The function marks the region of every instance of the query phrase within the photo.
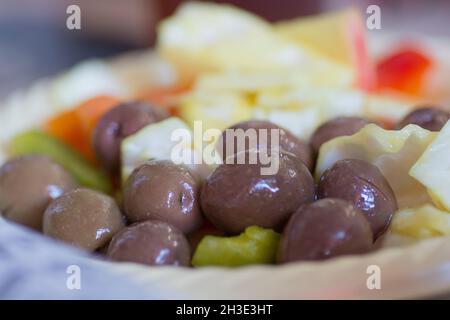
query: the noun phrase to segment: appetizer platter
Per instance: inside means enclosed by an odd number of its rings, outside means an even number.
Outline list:
[[[187,2],[159,25],[156,48],[127,54],[107,61],[93,60],[83,62],[53,79],[44,79],[26,90],[14,93],[0,105],[0,219],[23,225],[32,231],[92,253],[92,264],[124,275],[143,286],[156,286],[183,298],[411,298],[450,291],[450,170],[447,164],[450,153],[450,89],[447,78],[450,74],[450,40],[421,38],[402,43],[401,35],[366,35],[364,18],[356,8],[274,23],[228,5]],[[262,154],[277,162],[276,171],[263,175]],[[256,144],[246,139],[239,145],[237,132],[255,131]],[[254,163],[237,161],[239,157],[259,159]],[[188,133],[185,141],[173,133]],[[262,136],[270,131],[278,134],[269,138]],[[268,147],[276,139],[276,150]]]

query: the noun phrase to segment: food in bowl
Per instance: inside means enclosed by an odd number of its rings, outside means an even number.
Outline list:
[[[436,162],[436,152],[445,156],[450,114],[444,107],[421,107],[430,97],[425,93],[427,74],[439,71],[432,68],[433,58],[425,52],[408,50],[375,63],[366,47],[362,18],[355,9],[273,24],[231,6],[205,3],[186,3],[160,25],[156,53],[146,53],[132,71],[118,63],[109,65],[98,61],[82,64],[48,85],[47,100],[38,107],[46,111],[33,123],[10,126],[1,142],[0,213],[5,219],[25,225],[46,235],[92,252],[106,252],[106,259],[157,266],[168,265],[202,267],[214,265],[233,267],[255,264],[270,264],[329,259],[344,255],[364,254],[378,250],[393,235],[413,241],[450,234],[450,229],[441,226],[448,221],[450,197],[448,181],[438,176],[447,170]],[[418,61],[400,69],[398,60]],[[153,79],[147,72],[148,63],[153,67]],[[333,41],[334,47],[324,45],[323,41]],[[15,117],[16,108],[6,109]],[[409,54],[422,59],[405,59]],[[333,28],[319,28],[325,23]]]

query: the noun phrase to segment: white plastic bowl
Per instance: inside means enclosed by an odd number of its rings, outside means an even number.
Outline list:
[[[193,269],[168,267],[149,267],[131,264],[103,262],[92,259],[93,264],[127,276],[150,290],[155,287],[161,287],[172,293],[172,298],[231,299],[332,299],[412,298],[450,294],[450,238],[445,237],[424,241],[404,247],[386,248],[373,253],[361,256],[350,256],[329,260],[324,262],[296,263],[278,266],[255,266],[236,269],[212,268]],[[8,140],[17,133],[23,130],[40,124],[61,109],[53,106],[52,81],[43,80],[37,83],[28,90],[14,93],[0,106],[0,117],[2,124],[0,128],[0,163],[5,160],[5,150]],[[113,69],[129,82],[138,79],[140,83],[144,80],[154,84],[161,80],[166,83],[173,79],[173,70],[148,52],[130,54],[108,62]],[[423,39],[425,44],[441,63],[441,70],[444,80],[450,73],[450,41],[446,39]],[[374,53],[385,51],[398,42],[399,36],[381,36],[371,37],[371,46]],[[380,269],[381,289],[369,289],[367,282],[372,274],[367,272],[370,265]]]

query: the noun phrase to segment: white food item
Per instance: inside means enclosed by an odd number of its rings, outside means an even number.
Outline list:
[[[175,163],[185,165],[202,177],[209,173],[211,169],[203,160],[203,151],[202,146],[194,143],[194,135],[190,128],[181,120],[175,116],[162,121],[148,125],[122,141],[121,148],[122,169],[121,172],[123,182],[127,179],[134,169],[151,159],[160,160],[169,160]]]
[[[436,136],[436,132],[431,132],[416,125],[409,125],[400,130],[386,130],[381,128],[374,124],[369,124],[352,136],[343,136],[335,138],[323,144],[320,149],[315,174],[316,179],[319,179],[323,172],[330,167],[336,162],[343,159],[358,159],[367,161],[378,167],[391,186],[397,199],[399,208],[414,207],[430,202],[427,190],[421,183],[409,175],[409,171]]]
[[[75,107],[87,99],[92,98],[98,95],[109,95],[121,98],[131,97],[129,91],[125,84],[113,71],[109,65],[99,60],[89,60],[78,64],[55,80],[51,85],[50,92],[53,105],[62,110]]]
[[[428,189],[428,192],[437,206],[443,208],[447,211],[450,211],[450,121],[446,124],[437,135],[436,139],[432,142],[410,170],[410,175],[416,179]]]

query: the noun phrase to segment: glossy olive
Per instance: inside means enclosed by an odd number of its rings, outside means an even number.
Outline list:
[[[121,104],[107,112],[100,120],[94,132],[93,141],[93,145],[98,158],[104,167],[110,171],[115,172],[119,169],[120,163],[120,146],[123,139],[149,124],[163,120],[169,116],[167,112],[159,108],[153,106],[145,102],[131,102]]]
[[[239,123],[224,130],[220,138],[217,143],[218,149],[221,154],[224,161],[228,157],[238,152],[253,148],[258,149],[270,149],[274,147],[278,147],[282,150],[292,153],[304,162],[308,169],[312,170],[314,166],[314,157],[310,145],[306,142],[295,136],[289,131],[276,125],[268,121],[258,120],[252,120]],[[277,135],[278,139],[278,145],[272,145],[272,135]],[[241,133],[243,138],[242,141],[236,137]],[[250,137],[254,140],[250,143]],[[228,141],[227,136],[232,139]],[[229,143],[228,150],[226,149]],[[254,129],[253,131],[247,130]]]
[[[339,198],[349,201],[357,208],[366,215],[368,220],[371,225],[375,239],[385,232],[389,225],[393,214],[398,208],[396,198],[392,189],[383,175],[377,167],[365,161],[354,159],[345,159],[337,162],[331,167],[324,172],[320,179],[317,192],[318,198]]]
[[[111,260],[126,262],[131,262],[154,266],[163,265],[189,266],[191,257],[189,244],[182,232],[175,227],[161,221],[149,220],[147,221],[134,224],[124,229],[113,237],[108,249],[107,255]]]
[[[343,255],[366,253],[372,249],[373,236],[370,225],[365,216],[349,202],[344,200],[339,199],[325,198],[312,203],[301,206],[291,217],[283,232],[278,251],[278,262],[283,263],[296,261],[313,260],[321,260]]]
[[[158,161],[150,161],[135,169],[127,181],[124,188],[124,197],[123,202],[127,218],[131,222],[138,222],[148,220],[159,220],[167,222],[173,225],[183,232],[188,234],[198,229],[202,223],[202,217],[199,205],[199,200],[200,186],[199,182],[185,166],[180,165],[176,165],[169,161],[162,160]]]
[[[97,191],[83,188],[79,188],[68,192],[51,202],[46,210],[44,215],[43,228],[44,233],[52,237],[91,251],[94,251],[104,246],[111,240],[112,236],[125,226],[122,214],[113,198]]]
[[[272,164],[278,161],[278,170],[273,166],[274,171],[269,174],[260,171],[263,166],[260,162],[252,164],[248,161],[244,164],[235,163],[231,164],[223,164],[216,168],[207,179],[202,188],[201,197],[201,206],[206,217],[218,228],[232,234],[238,234],[244,231],[246,227],[255,225],[280,231],[290,216],[301,204],[313,201],[315,191],[313,178],[307,168],[301,160],[289,153],[281,153],[274,159]],[[247,150],[242,152],[249,160],[252,155],[259,155],[258,151]]]
[[[62,167],[46,157],[31,155],[13,159],[5,163],[0,169],[0,214],[7,219],[35,229],[39,231],[42,229],[42,218],[45,210],[50,201],[62,195],[63,193],[78,186],[70,174],[65,171]]]
[[[357,117],[339,117],[328,121],[324,123],[316,129],[312,136],[310,140],[311,145],[313,149],[316,154],[318,153],[321,145],[330,140],[337,137],[342,136],[347,136],[352,135],[356,133],[369,123],[366,119]]]
[[[415,124],[425,129],[432,131],[440,131],[450,118],[450,112],[434,107],[423,107],[414,110],[407,115],[396,125],[396,129],[401,129],[409,124]]]

